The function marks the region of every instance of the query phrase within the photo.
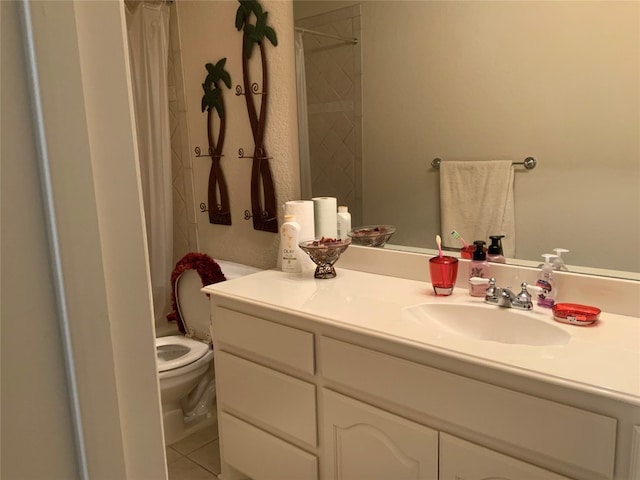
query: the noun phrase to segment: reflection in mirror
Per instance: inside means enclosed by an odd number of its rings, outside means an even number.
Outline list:
[[[515,168],[514,189],[516,240],[514,263],[538,266],[542,255],[559,246],[571,250],[563,256],[571,270],[607,274],[601,269],[614,270],[617,276],[640,279],[640,47],[639,28],[640,4],[636,2],[550,2],[332,1],[294,0],[294,14],[304,47],[310,159],[302,183],[304,196],[337,195],[339,203],[349,205],[354,225],[393,224],[398,228],[388,248],[417,250],[434,248],[433,239],[439,233],[454,243],[447,232],[440,232],[440,171],[431,166],[432,159],[482,161],[499,159],[519,161],[531,156],[539,161],[535,169]],[[473,205],[478,209],[493,209],[495,205]],[[315,35],[308,30],[343,38]],[[463,225],[455,229],[465,236]]]

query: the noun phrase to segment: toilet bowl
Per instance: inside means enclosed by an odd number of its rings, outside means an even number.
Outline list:
[[[199,273],[194,269],[187,269],[182,272],[174,283],[176,306],[185,327],[186,335],[170,335],[156,338],[156,361],[160,387],[165,444],[170,445],[215,422],[215,388],[212,345],[209,327],[210,323],[209,302],[208,297],[200,291],[203,285]],[[227,280],[259,271],[259,269],[231,262],[217,261]]]

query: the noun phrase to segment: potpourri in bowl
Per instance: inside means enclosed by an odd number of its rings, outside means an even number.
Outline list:
[[[389,240],[396,230],[396,227],[392,225],[372,225],[354,228],[346,234],[351,238],[354,245],[374,247],[383,247]]]
[[[321,279],[333,278],[337,275],[333,266],[347,248],[351,242],[351,238],[339,239],[321,237],[321,239],[307,240],[299,242],[299,246],[312,260],[317,266],[314,277]]]

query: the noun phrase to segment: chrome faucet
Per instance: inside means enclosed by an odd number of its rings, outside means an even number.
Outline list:
[[[505,308],[513,308],[523,310],[532,310],[533,306],[532,297],[527,288],[529,288],[536,291],[540,287],[530,286],[524,281],[521,285],[521,289],[520,293],[516,294],[507,288],[497,288],[495,278],[491,278],[488,283],[488,287],[485,294],[485,303]]]

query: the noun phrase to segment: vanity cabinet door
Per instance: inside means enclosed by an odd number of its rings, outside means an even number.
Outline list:
[[[440,433],[440,471],[439,480],[482,480],[489,479],[512,480],[569,480],[568,478],[485,448],[460,439],[445,433]]]
[[[321,468],[321,479],[328,480],[432,480],[438,478],[438,432],[424,426],[326,389],[322,393],[324,412],[324,455]]]
[[[631,453],[630,476],[630,480],[640,480],[640,425],[636,425],[633,429],[632,440]]]

